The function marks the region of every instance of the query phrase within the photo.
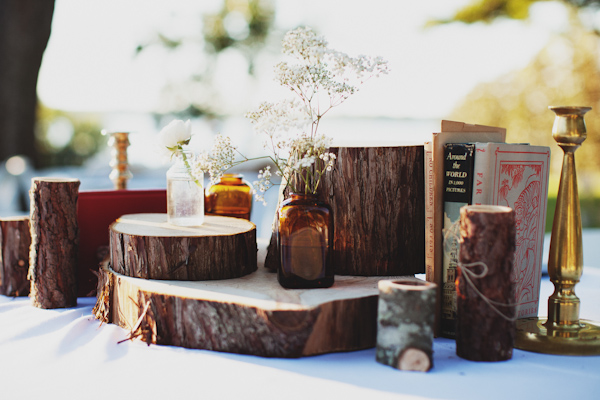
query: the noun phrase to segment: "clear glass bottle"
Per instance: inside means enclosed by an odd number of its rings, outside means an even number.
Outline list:
[[[209,214],[242,218],[250,220],[252,205],[252,189],[250,185],[243,180],[243,175],[239,174],[224,174],[218,183],[212,186],[207,190],[206,199],[206,212]]]
[[[203,175],[197,177],[197,182],[192,176],[186,165],[191,156],[191,152],[184,150],[181,154],[176,157],[175,163],[167,172],[167,205],[168,223],[179,226],[200,226],[204,221],[204,200]]]
[[[280,254],[280,264],[278,270],[278,281],[284,288],[324,288],[332,286],[334,282],[334,273],[332,253],[333,243],[333,213],[329,205],[319,201],[315,195],[309,194],[291,194],[290,198],[281,203],[278,213],[277,243]]]

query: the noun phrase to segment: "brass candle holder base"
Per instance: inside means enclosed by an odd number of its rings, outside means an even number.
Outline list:
[[[529,318],[517,321],[516,328],[515,348],[537,352],[568,355],[600,355],[600,324],[593,322],[579,319],[580,300],[575,293],[575,286],[580,280],[583,270],[583,260],[581,216],[574,156],[575,150],[580,147],[587,136],[584,115],[591,107],[549,107],[556,115],[552,131],[553,137],[564,152],[563,162],[551,236],[548,263],[548,273],[555,288],[554,292],[548,299],[548,319]]]
[[[600,355],[600,324],[590,321],[584,320],[580,320],[580,326],[570,330],[564,329],[547,329],[545,325],[548,320],[541,318],[524,318],[516,321],[516,328],[515,347],[522,350],[541,353],[578,356],[585,355]]]

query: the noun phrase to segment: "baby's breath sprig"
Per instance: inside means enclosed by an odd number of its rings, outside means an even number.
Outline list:
[[[379,57],[373,58],[365,56],[352,57],[346,54],[329,48],[327,41],[309,28],[302,27],[286,33],[282,43],[282,49],[284,54],[294,59],[293,64],[287,61],[279,63],[275,66],[275,80],[295,94],[295,99],[287,99],[274,103],[262,103],[257,110],[246,114],[253,124],[255,131],[266,135],[265,147],[273,154],[269,157],[278,169],[276,173],[294,193],[303,186],[305,193],[316,193],[323,175],[334,168],[336,155],[328,151],[331,142],[329,138],[318,133],[319,124],[324,115],[334,107],[338,106],[358,91],[360,85],[371,77],[388,73],[388,63]],[[272,186],[270,171],[265,179],[265,170],[260,172],[259,179],[255,185],[258,200],[265,200],[260,194]]]

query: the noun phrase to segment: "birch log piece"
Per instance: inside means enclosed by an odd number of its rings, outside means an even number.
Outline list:
[[[286,290],[278,284],[276,276],[263,268],[241,278],[215,281],[161,281],[126,277],[105,266],[100,271],[97,303],[94,310],[95,316],[103,322],[117,324],[129,331],[129,338],[137,337],[148,343],[270,357],[293,358],[333,352],[357,350],[374,347],[376,338],[378,281],[379,277],[336,277],[335,288],[323,290],[305,289]]]
[[[29,217],[25,216],[24,217],[0,218],[0,294],[10,296],[28,296],[30,284],[27,277],[29,266],[29,252],[31,241],[29,222]]]
[[[254,224],[244,219],[207,215],[203,224],[198,227],[186,227],[176,226],[168,223],[166,214],[125,214],[109,227],[111,264],[116,272],[133,277],[149,279],[197,281],[202,280],[227,279],[244,276],[256,270],[257,262],[256,228]]]
[[[320,199],[331,206],[334,218],[334,229],[333,260],[336,274],[372,276],[406,275],[425,272],[424,179],[424,146],[395,146],[391,147],[333,147],[329,150],[337,156],[334,169],[323,176],[318,195]],[[265,264],[268,269],[275,270],[279,261],[274,232]]]
[[[30,264],[28,277],[31,283],[30,290],[30,296],[34,305],[40,308],[57,308],[72,307],[77,305],[77,266],[79,239],[79,232],[77,220],[77,211],[78,191],[80,183],[78,179],[33,178],[30,193],[30,231],[31,235]]]
[[[460,230],[461,234],[459,256],[460,267],[457,276],[457,301],[456,350],[458,356],[473,361],[499,361],[511,359],[515,334],[515,296],[514,285],[511,281],[515,247],[515,215],[511,208],[499,206],[483,206],[466,206],[461,208]]]
[[[433,366],[433,333],[435,309],[436,287],[434,283],[404,279],[399,280],[383,280],[379,282],[379,299],[376,361],[397,369],[424,372],[429,371]]]

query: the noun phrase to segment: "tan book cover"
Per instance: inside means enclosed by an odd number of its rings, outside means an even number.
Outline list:
[[[517,318],[538,316],[538,312],[545,224],[547,211],[550,147],[522,144],[494,143],[475,143],[476,151],[473,174],[473,193],[472,204],[500,205],[510,207],[515,211],[516,233],[516,243],[514,269],[511,278],[516,287]]]

